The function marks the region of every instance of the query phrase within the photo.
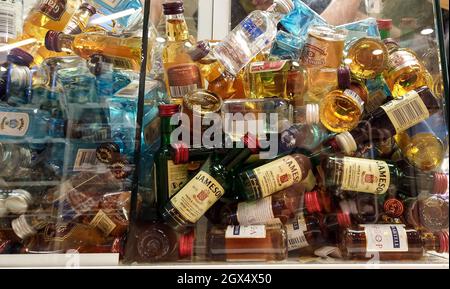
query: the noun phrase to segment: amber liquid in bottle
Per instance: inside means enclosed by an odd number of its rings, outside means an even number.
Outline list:
[[[349,50],[346,58],[344,62],[349,65],[351,71],[354,76],[359,79],[372,79],[379,75],[384,71],[387,64],[388,52],[386,46],[380,40],[372,38],[361,38],[352,45]]]

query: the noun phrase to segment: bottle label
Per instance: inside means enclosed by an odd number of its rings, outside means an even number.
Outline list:
[[[59,21],[62,17],[66,10],[66,1],[68,0],[42,0],[39,6],[39,11],[50,18],[55,21]]]
[[[343,161],[343,173],[341,190],[361,192],[376,194],[385,194],[390,186],[390,172],[387,162],[382,161],[345,157]]]
[[[101,210],[100,210],[90,223],[90,225],[96,227],[102,231],[107,236],[116,228],[116,224],[110,219],[106,213]]]
[[[228,226],[226,231],[225,238],[228,239],[262,239],[266,238],[266,229],[265,225],[254,225],[252,226]]]
[[[412,91],[399,98],[389,102],[380,107],[385,111],[396,131],[398,133],[402,132],[412,127],[429,118],[430,114],[427,107],[419,95],[416,91]]]
[[[365,103],[365,110],[369,113],[373,112],[385,103],[387,99],[387,95],[385,93],[382,89],[380,89],[370,94],[369,99],[367,103]]]
[[[328,43],[322,40],[310,36],[307,44],[305,44],[304,48],[300,57],[302,65],[309,67],[321,67],[325,65],[327,61],[328,55]]]
[[[73,171],[77,172],[84,171],[94,170],[99,163],[97,157],[97,153],[95,149],[78,149],[73,168]]]
[[[421,65],[418,60],[414,54],[408,51],[402,50],[394,52],[390,56],[388,62],[388,72],[389,74],[394,73],[406,67],[415,66],[421,66]]]
[[[0,112],[0,135],[10,136],[17,137],[21,137],[25,136],[28,131],[30,122],[29,115],[26,113],[4,112]]]
[[[16,0],[6,0],[6,2],[2,0],[2,9],[0,13],[0,37],[11,38],[16,38],[17,36],[17,28],[16,17],[17,19],[16,10],[17,8],[15,4]]]
[[[185,219],[192,223],[196,223],[204,214],[208,210],[224,195],[225,189],[210,175],[206,172],[200,171],[197,175],[182,188],[171,200],[173,207],[176,208]]]
[[[250,65],[250,73],[254,73],[273,72],[281,71],[286,64],[288,60],[283,60],[279,61],[275,61],[259,62],[255,62]]]
[[[275,218],[273,213],[272,206],[272,197],[268,197],[254,202],[243,202],[238,204],[237,214],[237,218],[240,225],[255,225],[266,224],[271,221]]]
[[[167,166],[169,193],[169,198],[171,198],[180,188],[186,181],[188,178],[188,164],[176,165],[175,164],[172,160],[167,161]]]
[[[296,250],[310,246],[304,234],[305,231],[307,231],[307,227],[303,216],[299,216],[296,220],[286,226],[288,241],[288,250],[291,251]]]
[[[248,38],[249,42],[252,42],[256,40],[259,36],[263,35],[263,31],[259,28],[258,23],[256,23],[249,17],[247,18],[241,22],[242,27],[242,31],[246,36]],[[236,49],[239,49],[237,46]]]
[[[260,167],[253,170],[254,175],[255,175],[259,185],[259,191],[256,198],[264,198],[271,195],[276,192],[280,191],[289,187],[296,183],[300,183],[302,180],[302,172],[300,167],[295,158],[291,156],[287,156]]]
[[[187,94],[198,89],[203,87],[202,86],[200,71],[197,65],[193,64],[184,64],[171,67],[167,70],[167,77],[169,86],[169,90],[172,98],[183,98]]]
[[[408,242],[406,230],[404,225],[364,225],[365,232],[366,236],[367,252],[408,252]]]

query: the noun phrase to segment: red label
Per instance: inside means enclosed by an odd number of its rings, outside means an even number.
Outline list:
[[[270,72],[280,71],[285,65],[288,62],[285,60],[283,61],[278,61],[262,62],[258,62],[252,63],[250,69],[250,73]]]
[[[50,18],[55,21],[59,21],[62,17],[66,10],[66,1],[68,0],[42,0],[40,4],[39,9],[42,13]]]

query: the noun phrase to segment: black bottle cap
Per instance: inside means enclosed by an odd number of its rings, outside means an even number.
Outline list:
[[[183,2],[170,2],[168,3],[164,3],[163,5],[164,15],[173,15],[180,14],[184,13],[184,6]]]
[[[58,39],[61,34],[64,34],[61,32],[59,32],[51,30],[49,31],[48,31],[45,37],[45,45],[48,50],[58,52],[62,52],[62,51],[58,46]]]
[[[32,55],[25,51],[19,48],[15,48],[13,49],[12,49],[7,57],[8,62],[24,66],[28,66],[34,61],[34,57]]]
[[[189,50],[188,53],[193,61],[198,61],[207,56],[210,52],[211,50],[208,41],[199,41],[194,48]]]

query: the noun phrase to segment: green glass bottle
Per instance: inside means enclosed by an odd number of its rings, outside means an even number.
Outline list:
[[[258,150],[255,139],[247,135],[243,141],[246,147],[242,148],[237,147],[228,151],[225,156],[216,153],[209,157],[197,174],[182,186],[182,187],[163,208],[161,213],[166,222],[175,229],[180,232],[185,232],[197,222],[231,187],[232,182],[230,180],[233,171],[241,166],[249,158],[251,154],[256,153]]]

